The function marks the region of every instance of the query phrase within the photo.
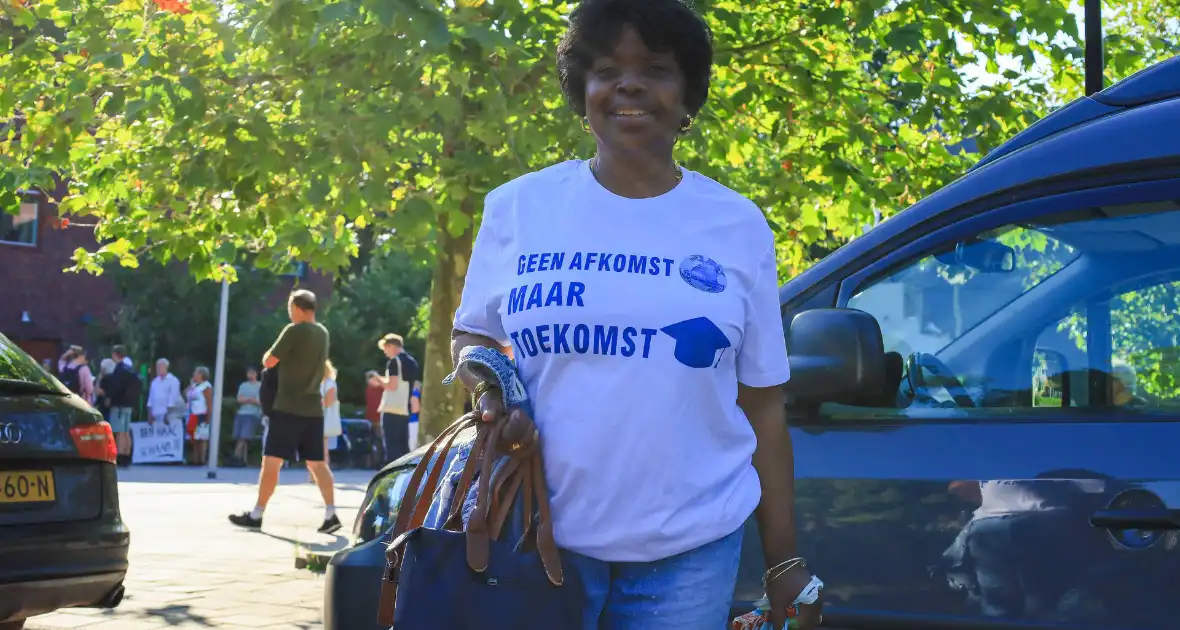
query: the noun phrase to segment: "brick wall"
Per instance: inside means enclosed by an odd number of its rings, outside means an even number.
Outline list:
[[[0,242],[0,331],[40,361],[46,358],[56,359],[68,344],[80,344],[94,352],[93,342],[88,336],[93,326],[112,327],[121,296],[107,277],[83,273],[70,273],[62,270],[72,265],[72,254],[78,248],[95,249],[93,229],[83,224],[94,222],[93,218],[85,217],[63,228],[58,225],[56,206],[41,197],[38,202],[37,243],[33,246],[17,245]],[[322,306],[329,302],[333,286],[332,276],[312,271],[297,285],[315,291]],[[275,308],[281,308],[296,282],[294,278],[283,278],[270,299]],[[22,322],[23,313],[29,314],[30,323]]]
[[[76,224],[61,228],[56,218],[56,207],[42,196],[38,198],[38,214],[36,244],[31,246],[0,243],[0,331],[40,359],[54,347],[59,349],[71,343],[88,345],[87,333],[91,322],[98,324],[109,322],[117,303],[117,293],[112,283],[106,278],[85,273],[70,273],[62,270],[72,265],[72,252],[79,247],[92,249],[96,246],[92,228]],[[29,323],[22,322],[23,313],[28,313]]]

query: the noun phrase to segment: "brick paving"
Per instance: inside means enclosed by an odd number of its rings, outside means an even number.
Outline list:
[[[322,501],[303,468],[291,468],[283,472],[280,485],[266,513],[262,533],[239,530],[227,522],[227,515],[253,506],[257,469],[221,469],[217,481],[206,480],[205,470],[164,467],[136,467],[120,470],[120,497],[124,518],[132,533],[127,593],[121,605],[114,610],[70,609],[29,619],[25,630],[57,630],[79,628],[88,630],[279,629],[305,630],[322,628],[323,575],[295,567],[297,546],[324,554],[349,544],[351,525],[373,471],[349,470],[336,472],[336,503],[344,528],[330,536],[315,532],[323,518]]]

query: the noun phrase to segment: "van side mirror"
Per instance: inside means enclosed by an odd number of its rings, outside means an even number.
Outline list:
[[[791,374],[786,389],[791,403],[804,405],[826,403],[860,404],[879,399],[885,385],[886,360],[880,326],[874,317],[863,311],[846,308],[822,308],[801,312],[792,319],[787,335],[787,348]]]

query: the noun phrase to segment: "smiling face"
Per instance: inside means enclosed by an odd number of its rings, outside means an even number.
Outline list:
[[[657,52],[649,49],[636,29],[628,25],[621,30],[619,38],[612,51],[595,59],[587,70],[585,80],[586,111],[590,126],[601,144],[616,149],[670,151],[676,140],[683,120],[688,113],[684,105],[685,83],[684,76],[672,52]]]

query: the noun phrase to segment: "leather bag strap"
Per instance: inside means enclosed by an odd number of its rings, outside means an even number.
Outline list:
[[[506,523],[512,512],[512,506],[522,484],[523,478],[522,474],[515,474],[521,465],[521,460],[513,458],[507,461],[493,479],[491,515],[491,521],[489,525],[489,538],[494,541],[498,540]]]
[[[475,420],[471,417],[463,416],[440,434],[431,445],[416,466],[407,489],[407,494],[403,499],[392,532],[392,541],[386,551],[387,566],[383,575],[378,604],[378,620],[381,625],[391,626],[393,622],[397,592],[406,533],[422,525],[429,509],[430,498],[434,495],[447,455],[457,436]],[[418,495],[410,494],[417,491],[429,467],[430,473],[427,482]]]
[[[557,547],[554,536],[548,493],[544,478],[542,451],[538,448],[532,458],[532,472],[534,481],[533,485],[538,505],[537,542],[537,548],[549,581],[555,586],[562,586],[564,579],[563,572]]]
[[[467,559],[469,567],[476,572],[482,572],[487,569],[490,553],[489,530],[489,516],[491,487],[490,480],[493,473],[495,461],[495,447],[503,427],[503,423],[492,423],[494,424],[481,426],[477,441],[482,464],[477,489],[475,510],[469,520],[466,531],[467,551]]]

